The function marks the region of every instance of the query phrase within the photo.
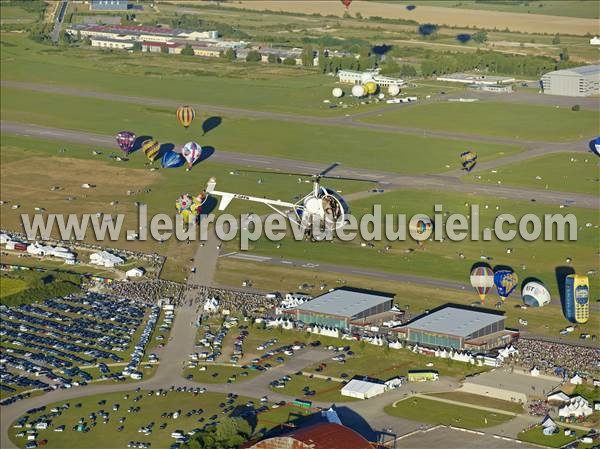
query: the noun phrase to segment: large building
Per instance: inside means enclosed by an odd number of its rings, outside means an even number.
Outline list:
[[[544,94],[581,97],[587,97],[600,94],[600,65],[590,65],[573,68],[554,71],[543,75],[541,81]]]
[[[90,0],[90,10],[95,11],[124,11],[128,9],[128,0]]]
[[[307,324],[313,324],[340,329],[347,329],[353,324],[366,324],[371,316],[386,312],[392,308],[394,295],[380,292],[347,288],[341,288],[326,293],[291,310],[297,320]]]
[[[303,428],[297,429],[283,435],[266,439],[256,443],[250,443],[242,446],[243,449],[373,449],[373,445],[358,433],[351,429],[343,425],[331,422],[326,422],[308,426]]]
[[[373,69],[364,71],[342,70],[338,71],[338,76],[340,83],[353,84],[363,84],[369,81],[374,81],[379,87],[388,87],[392,85],[396,85],[400,87],[404,85],[404,80],[385,76],[379,74],[379,69]]]
[[[478,350],[483,351],[506,345],[512,340],[514,333],[505,330],[505,317],[502,312],[486,309],[464,306],[456,304],[447,304],[420,316],[398,329],[409,342],[432,347],[440,347],[458,349]]]

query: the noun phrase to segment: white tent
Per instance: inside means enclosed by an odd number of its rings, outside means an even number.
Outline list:
[[[548,402],[557,402],[564,403],[569,402],[571,398],[563,392],[561,391],[555,391],[557,392],[550,393],[546,398]]]
[[[215,297],[211,297],[206,300],[204,304],[203,310],[207,313],[214,313],[218,310],[219,306],[219,302],[218,301]]]
[[[356,379],[351,379],[341,390],[341,395],[361,399],[367,399],[381,394],[385,392],[386,388],[385,384],[372,381]]]
[[[106,251],[100,251],[90,255],[90,263],[96,265],[105,266],[103,267],[111,268],[117,265],[123,264],[125,260],[121,258]]]
[[[571,398],[568,404],[563,407],[559,410],[559,417],[586,417],[592,414],[593,411],[589,404],[587,400],[580,396],[576,396]]]
[[[583,383],[583,378],[577,374],[575,374],[570,380],[570,382],[571,384],[580,385]]]
[[[141,277],[143,276],[145,272],[143,268],[142,268],[136,267],[138,268],[133,268],[125,272],[127,278],[134,277]]]

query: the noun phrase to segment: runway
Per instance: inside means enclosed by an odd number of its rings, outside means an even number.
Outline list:
[[[455,172],[432,175],[414,175],[340,166],[332,174],[336,176],[370,180],[380,183],[384,190],[407,189],[469,193],[486,196],[492,196],[499,199],[529,200],[552,205],[564,205],[568,203],[572,206],[593,209],[600,209],[600,199],[593,195],[545,190],[489,184],[463,183]],[[1,121],[0,125],[1,133],[30,137],[56,140],[74,143],[114,148],[114,137],[78,131],[54,128],[31,124]],[[292,172],[304,171],[308,174],[318,173],[324,168],[323,164],[275,157],[241,153],[218,149],[210,158],[216,162],[265,170]],[[487,169],[537,157],[545,151],[535,148],[513,156],[498,159],[480,164]],[[555,147],[551,151],[561,151]]]

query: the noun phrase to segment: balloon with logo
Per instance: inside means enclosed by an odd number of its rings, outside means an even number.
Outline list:
[[[136,139],[136,137],[134,133],[127,131],[122,131],[117,134],[116,139],[117,143],[121,150],[127,154],[133,149]]]
[[[195,142],[188,142],[183,146],[181,155],[184,157],[188,164],[187,170],[189,171],[192,167],[196,161],[198,161],[201,156],[202,150],[201,146]]]
[[[413,217],[409,223],[409,232],[411,237],[416,241],[419,246],[423,246],[425,242],[430,236],[433,229],[433,225],[429,217],[424,215]]]
[[[176,114],[178,120],[180,124],[187,128],[190,126],[195,116],[195,112],[193,108],[189,106],[180,106],[177,110]]]
[[[168,150],[162,157],[162,168],[174,168],[179,167],[185,163],[185,160],[182,155],[171,150]]]
[[[197,197],[194,197],[189,194],[183,194],[176,200],[175,207],[178,214],[182,216],[184,223],[189,224],[187,223],[196,222],[201,210],[201,201],[199,201]]]
[[[484,266],[480,266],[475,268],[471,271],[470,280],[471,285],[477,292],[482,302],[484,301],[486,296],[494,285],[494,274],[492,269],[488,267]]]
[[[508,296],[513,292],[518,285],[518,278],[517,274],[509,270],[499,270],[494,273],[494,282],[499,296],[501,297],[502,301],[505,301]]]
[[[159,142],[155,140],[150,139],[145,141],[142,145],[141,149],[148,159],[153,162],[156,160],[159,155],[160,151],[160,146]]]

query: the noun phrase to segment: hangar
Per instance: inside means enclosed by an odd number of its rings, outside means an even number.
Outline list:
[[[340,288],[324,294],[310,301],[306,302],[291,310],[297,320],[307,324],[313,324],[340,329],[350,328],[350,324],[365,324],[369,317],[382,313],[387,312],[392,308],[394,295],[386,293],[350,288]]]
[[[472,307],[456,304],[447,304],[420,316],[398,329],[409,342],[427,346],[460,349],[488,350],[497,347],[507,345],[512,339],[515,333],[505,330],[505,317],[503,313],[494,310]]]
[[[587,97],[600,94],[600,65],[589,65],[578,67],[554,71],[544,74],[541,79],[544,94],[581,97]]]

